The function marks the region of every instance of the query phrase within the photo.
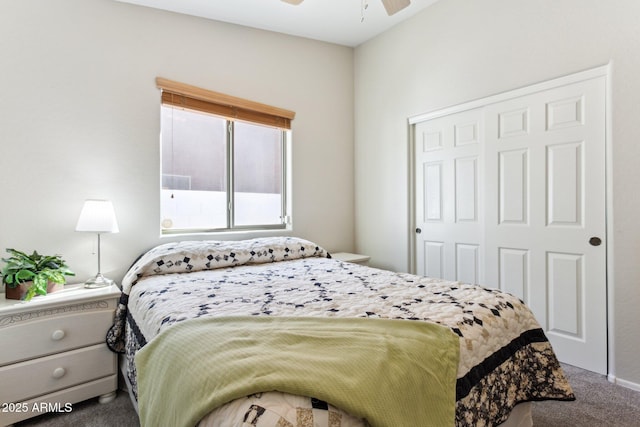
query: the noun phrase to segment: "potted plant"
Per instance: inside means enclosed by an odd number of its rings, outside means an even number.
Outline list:
[[[58,255],[47,256],[38,254],[36,250],[30,255],[15,249],[10,248],[6,250],[11,256],[7,258],[1,258],[5,265],[1,272],[2,281],[5,285],[5,295],[7,299],[20,299],[28,301],[36,295],[45,295],[56,290],[66,283],[66,276],[76,275],[68,267],[63,259]]]

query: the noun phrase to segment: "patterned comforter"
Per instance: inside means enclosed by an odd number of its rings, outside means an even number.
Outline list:
[[[323,248],[302,239],[284,237],[231,242],[214,241],[169,243],[150,250],[133,265],[123,280],[123,292],[113,325],[106,338],[111,350],[127,354],[127,375],[136,396],[135,353],[156,335],[177,322],[204,316],[325,316],[389,318],[433,322],[448,327],[459,336],[460,354],[456,385],[456,425],[495,425],[504,421],[516,403],[549,399],[571,400],[575,398],[546,337],[529,309],[517,298],[509,294],[476,286],[387,271],[334,260]],[[219,408],[203,420],[202,425],[216,425],[240,410],[242,419],[253,419],[251,426],[297,425],[305,426],[304,417],[327,418],[326,425],[361,426],[366,424],[323,402],[272,392],[239,399]],[[329,416],[333,421],[342,417],[342,424],[329,423]]]

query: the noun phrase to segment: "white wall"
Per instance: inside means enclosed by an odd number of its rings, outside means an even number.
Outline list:
[[[612,93],[613,122],[611,131],[612,139],[613,236],[608,236],[613,245],[614,289],[614,374],[623,381],[640,387],[640,336],[637,332],[640,321],[640,269],[637,262],[640,249],[640,227],[637,220],[640,207],[637,184],[640,180],[640,123],[637,118],[639,113],[640,77],[640,3],[636,0],[482,0],[441,0],[413,18],[355,49],[355,68],[356,250],[372,256],[372,264],[398,270],[407,270],[409,253],[408,186],[408,117],[606,64],[613,62]]]
[[[317,242],[331,251],[354,249],[353,165],[353,49],[345,47],[200,19],[107,0],[4,0],[0,2],[0,218],[0,250],[10,247],[64,255],[81,281],[96,273],[95,236],[73,231],[85,198],[108,198],[114,202],[121,233],[103,236],[103,273],[118,280],[141,252],[169,238],[160,238],[160,166],[159,162],[160,96],[154,80],[158,76],[296,111],[293,123],[293,188],[294,234]]]

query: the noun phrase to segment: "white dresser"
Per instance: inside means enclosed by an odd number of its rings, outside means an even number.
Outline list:
[[[117,389],[117,355],[109,350],[105,343],[106,333],[112,322],[120,291],[117,286],[86,290],[82,285],[65,285],[64,290],[44,296],[35,297],[29,302],[6,300],[0,292],[0,426],[8,425],[18,421],[48,412],[70,412],[73,408],[73,403],[99,396],[102,403],[111,402]]]

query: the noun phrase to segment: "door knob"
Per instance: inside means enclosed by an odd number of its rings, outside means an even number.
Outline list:
[[[589,243],[593,246],[599,246],[602,242],[602,240],[600,238],[596,237],[592,237],[589,239]]]
[[[423,231],[419,228],[416,228],[415,232],[418,234],[419,234]]]

